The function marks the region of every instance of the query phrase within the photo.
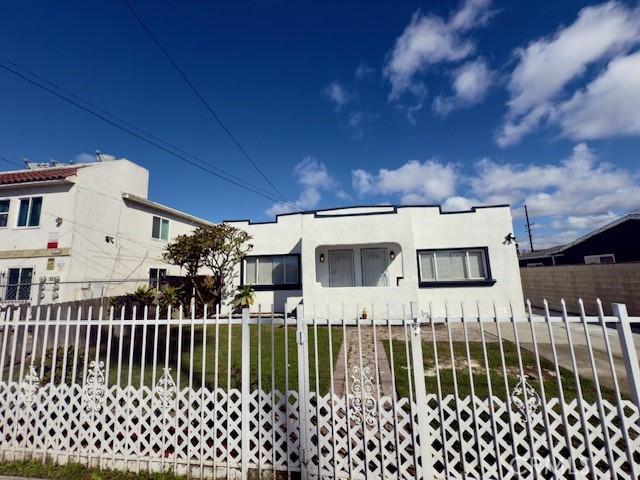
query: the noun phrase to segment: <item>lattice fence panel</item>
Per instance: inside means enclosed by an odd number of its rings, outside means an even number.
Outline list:
[[[109,386],[93,382],[90,374],[85,385],[42,385],[28,395],[24,384],[0,382],[0,446],[5,458],[48,458],[61,463],[72,461],[112,468],[135,470],[171,469],[181,472],[203,470],[205,474],[236,474],[241,462],[242,398],[239,390],[183,389],[179,392],[169,381],[165,389]],[[587,438],[591,448],[595,477],[600,480],[612,477],[604,438],[606,430],[618,478],[631,479],[624,443],[623,428],[627,428],[636,467],[640,468],[640,415],[633,402],[623,401],[624,420],[619,418],[616,406],[604,401],[602,419],[597,404],[583,403],[587,434],[581,421],[580,405],[574,400],[562,406],[556,398],[549,399],[544,411],[532,412],[528,418],[499,398],[488,399],[429,395],[426,400],[429,438],[436,474],[448,478],[497,478],[500,472],[505,480],[535,478],[531,467],[532,449],[539,468],[549,467],[553,458],[562,478],[569,466],[567,438],[579,467],[587,465]],[[305,426],[310,440],[309,474],[322,478],[415,478],[417,473],[415,443],[417,433],[416,406],[406,398],[394,399],[386,396],[375,402],[362,404],[357,396],[309,396],[307,405],[300,406],[297,392],[252,390],[250,399],[249,468],[264,471],[300,471],[300,439],[299,408],[307,408],[309,421]],[[547,441],[544,412],[547,416],[552,446]]]

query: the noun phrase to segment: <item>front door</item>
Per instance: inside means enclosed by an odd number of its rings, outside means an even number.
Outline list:
[[[329,283],[330,287],[351,287],[355,286],[354,264],[354,257],[353,250],[331,250],[329,253]]]
[[[362,278],[362,286],[381,287],[388,286],[387,271],[387,250],[384,248],[369,248],[361,250]]]

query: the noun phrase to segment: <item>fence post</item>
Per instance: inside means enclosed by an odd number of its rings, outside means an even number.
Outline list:
[[[618,319],[617,329],[624,359],[627,378],[633,401],[638,408],[640,408],[640,366],[638,362],[638,358],[634,342],[633,335],[628,317],[627,309],[625,304],[614,303],[612,306],[613,313]]]
[[[411,325],[411,341],[412,361],[414,372],[414,380],[416,399],[418,427],[422,473],[421,478],[425,480],[433,480],[433,469],[432,462],[433,458],[430,435],[428,428],[429,423],[426,403],[427,395],[425,381],[421,335],[420,331],[419,314],[415,303],[411,301],[411,315],[413,321]]]
[[[243,308],[242,313],[242,325],[241,329],[242,333],[241,337],[242,341],[241,358],[241,478],[248,478],[248,468],[250,441],[250,423],[251,419],[250,404],[250,327],[249,323],[250,317],[250,312],[248,308]]]
[[[309,476],[307,470],[308,466],[308,397],[309,374],[307,344],[308,346],[307,329],[307,325],[304,318],[304,311],[302,305],[298,305],[296,309],[296,337],[298,368],[298,389],[299,433],[300,437],[299,439],[301,474],[301,479],[304,480]]]

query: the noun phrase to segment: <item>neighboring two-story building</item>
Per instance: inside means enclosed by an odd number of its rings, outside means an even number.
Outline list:
[[[0,298],[2,303],[22,302],[41,303],[90,299],[130,293],[139,285],[148,283],[156,287],[165,275],[179,275],[179,268],[168,264],[161,258],[166,243],[179,234],[188,233],[200,225],[209,225],[206,221],[148,200],[149,171],[130,161],[100,154],[95,163],[63,165],[36,164],[25,170],[0,173]]]

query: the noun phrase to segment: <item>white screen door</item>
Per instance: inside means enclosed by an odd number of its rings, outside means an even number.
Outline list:
[[[333,250],[329,252],[329,281],[330,287],[351,287],[355,286],[354,269],[354,263],[353,250]]]
[[[386,270],[387,268],[386,255],[386,249],[384,248],[361,249],[362,273],[362,282],[363,286],[368,286],[379,287],[388,286],[388,282]]]

